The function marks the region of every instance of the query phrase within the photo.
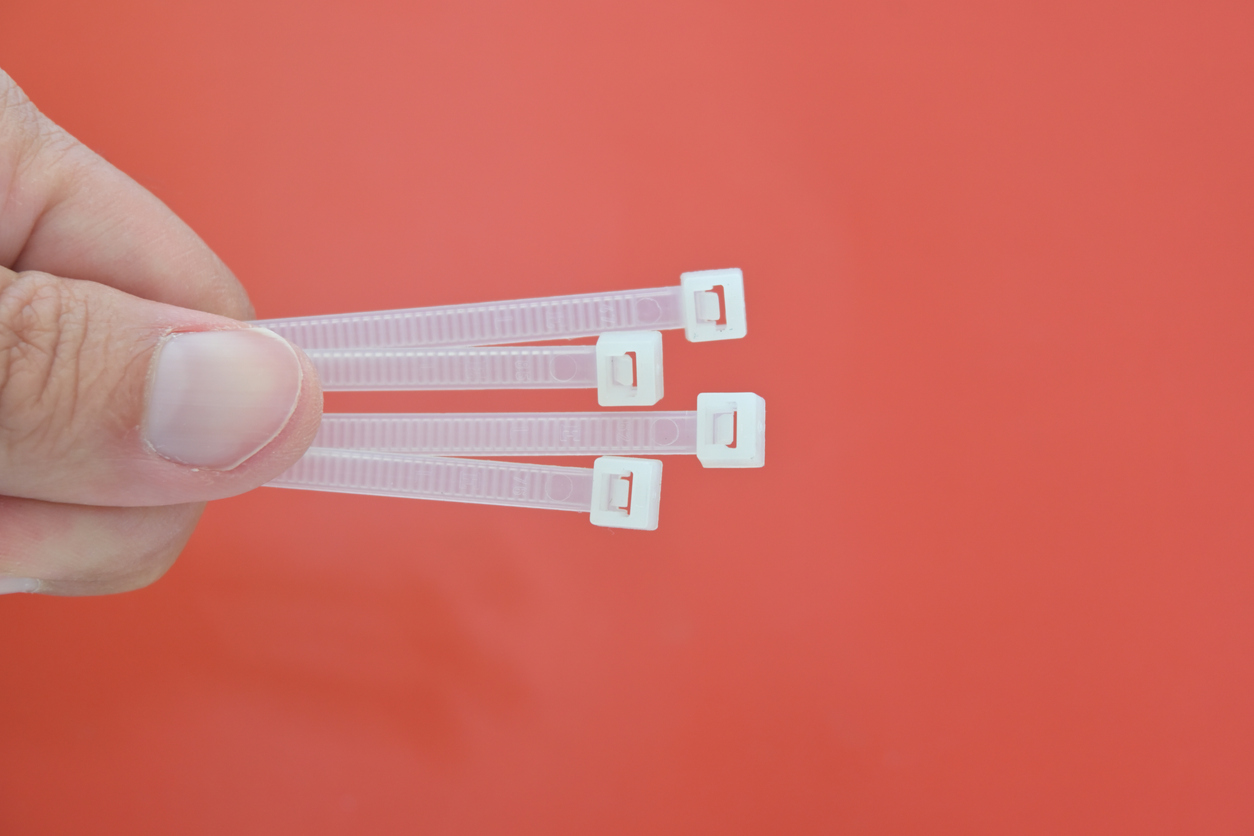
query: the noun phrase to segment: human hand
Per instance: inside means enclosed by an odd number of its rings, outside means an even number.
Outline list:
[[[40,114],[11,79],[0,70],[0,593],[26,591],[65,595],[113,593],[145,586],[166,572],[188,539],[207,500],[235,495],[261,485],[294,464],[313,438],[321,412],[321,391],[309,360],[276,335],[246,325],[253,312],[244,289],[211,250],[156,198]]]

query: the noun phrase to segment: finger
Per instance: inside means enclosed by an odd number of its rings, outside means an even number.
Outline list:
[[[172,564],[190,536],[204,507],[201,503],[145,508],[119,508],[68,505],[0,496],[0,530],[6,533],[0,544],[0,592],[34,592],[57,595],[83,595],[116,593],[143,587],[158,579]]]
[[[253,310],[241,285],[205,243],[162,202],[42,115],[7,74],[0,70],[0,264],[19,271],[34,270],[102,283],[144,298],[239,319],[253,319]]]
[[[103,285],[35,273],[18,274],[0,267],[0,494],[59,502],[115,506],[170,505],[235,495],[265,483],[292,465],[312,440],[321,415],[321,391],[309,359],[273,333],[230,319],[141,299]]]

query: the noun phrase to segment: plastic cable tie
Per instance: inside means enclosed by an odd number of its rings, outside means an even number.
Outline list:
[[[326,391],[392,391],[478,389],[597,388],[599,406],[647,406],[657,403],[664,394],[661,334],[653,330],[604,334],[595,345],[564,346],[361,349],[306,349]]]
[[[506,344],[586,337],[621,331],[684,329],[687,340],[695,342],[742,338],[747,334],[742,270],[733,268],[682,273],[679,286],[605,293],[580,294],[496,302],[277,319],[258,320],[252,324],[272,330],[304,349],[359,349],[441,347]]]
[[[593,524],[607,527],[654,530],[658,523],[662,462],[654,459],[600,457],[591,468],[525,464],[311,447],[294,466],[267,484],[272,487],[571,511],[588,513]]]
[[[476,413],[384,414],[324,414],[313,447],[441,456],[561,456],[614,455],[619,456],[696,455],[705,467],[762,467],[765,460],[765,400],[753,393],[709,393],[698,396],[696,411]]]

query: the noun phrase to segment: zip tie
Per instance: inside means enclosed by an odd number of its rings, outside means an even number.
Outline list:
[[[765,400],[753,393],[706,393],[698,396],[696,411],[400,414],[324,414],[313,447],[441,456],[569,456],[592,455],[696,455],[705,467],[761,467],[764,463],[765,427]]]
[[[636,331],[603,335],[595,345],[568,346],[363,349],[315,349],[305,350],[317,371],[324,391],[572,388],[597,388],[600,406],[650,406],[663,397],[662,336],[658,331]]]
[[[253,325],[271,330],[304,349],[337,349],[464,346],[503,344],[594,336],[615,331],[684,329],[687,339],[694,342],[742,338],[747,334],[742,271],[735,268],[682,273],[680,286],[606,293],[582,294],[465,305],[456,305],[254,321]]]
[[[652,459],[601,457],[589,468],[509,463],[319,448],[311,448],[293,467],[267,484],[272,487],[572,511],[588,513],[594,526],[654,530],[658,522],[662,462]]]

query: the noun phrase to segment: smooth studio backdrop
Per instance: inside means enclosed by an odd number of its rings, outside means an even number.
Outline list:
[[[599,530],[575,514],[260,489],[213,505],[178,565],[151,589],[104,599],[0,598],[0,831],[6,834],[701,834],[1234,834],[1254,831],[1254,234],[1254,8],[1248,3],[529,2],[9,0],[0,3],[0,62],[51,117],[171,204],[238,273],[263,317],[363,310],[674,284],[682,271],[738,265],[747,278],[749,338],[696,345],[666,334],[666,409],[691,409],[699,391],[758,391],[768,402],[767,467],[754,471],[703,471],[695,460],[667,458],[658,532]],[[328,411],[595,409],[590,392],[334,395]]]

